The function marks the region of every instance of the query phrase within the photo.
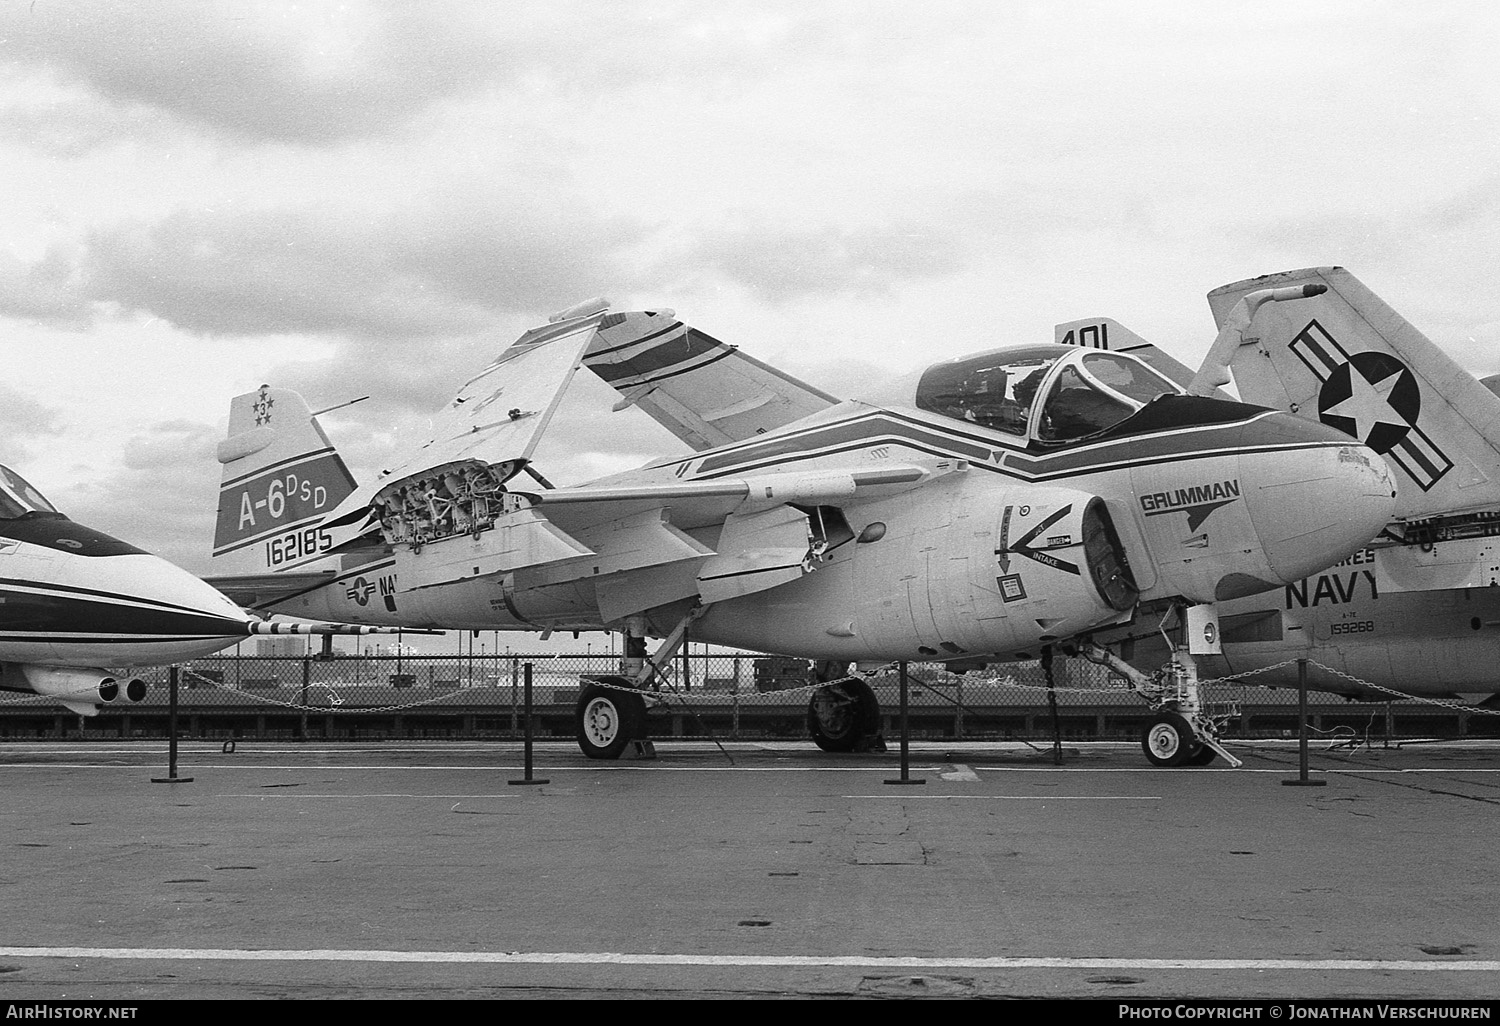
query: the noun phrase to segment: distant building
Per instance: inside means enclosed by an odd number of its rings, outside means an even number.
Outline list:
[[[311,646],[312,638],[305,636],[274,637],[257,639],[255,655],[259,657],[301,657],[311,654],[314,650]]]

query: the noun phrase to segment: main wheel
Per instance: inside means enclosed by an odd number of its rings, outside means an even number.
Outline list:
[[[813,741],[822,750],[832,752],[854,752],[861,744],[879,733],[880,725],[879,703],[870,687],[860,680],[846,680],[814,690],[808,709],[808,727]]]
[[[1155,766],[1174,767],[1186,764],[1197,755],[1203,747],[1186,719],[1180,714],[1170,711],[1159,713],[1146,728],[1142,738],[1142,748],[1148,760]]]
[[[640,694],[586,682],[580,692],[575,711],[576,738],[583,754],[594,759],[617,759],[631,741],[643,738],[646,734],[646,707]]]

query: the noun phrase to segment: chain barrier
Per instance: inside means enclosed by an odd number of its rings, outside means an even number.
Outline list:
[[[1347,679],[1363,687],[1383,693],[1397,696],[1396,700],[1411,701],[1467,713],[1475,713],[1492,716],[1500,716],[1500,710],[1466,704],[1458,701],[1452,700],[1410,695],[1364,680],[1347,673],[1309,659],[1309,666],[1315,666],[1333,675]]]
[[[355,680],[308,680],[304,665],[302,683],[272,683],[268,687],[302,693],[289,699],[248,687],[223,680],[224,670],[213,676],[188,665],[181,666],[182,682],[236,698],[234,705],[207,704],[214,711],[242,710],[252,703],[299,713],[387,715],[433,708],[467,698],[514,713],[516,701],[496,702],[492,698],[517,682],[501,683],[503,673],[488,672],[489,685],[474,685],[474,659],[468,659],[470,684],[458,685],[460,657],[436,657],[427,661],[432,684],[442,685],[430,694],[415,694],[405,701],[360,705],[358,693],[411,685],[395,684],[396,676],[413,677],[417,674],[392,674],[392,683],[359,681],[360,674],[370,672],[364,662],[315,664],[354,672]],[[656,669],[659,686],[643,693],[702,722],[700,712],[807,702],[819,688],[838,681],[812,682],[802,676],[768,677],[764,687],[757,664],[753,690],[746,690],[739,661],[757,662],[759,656],[694,656],[706,681],[701,691],[675,678],[675,661]],[[1029,664],[1020,664],[1002,678],[956,674],[937,664],[914,664],[908,678],[917,690],[928,693],[959,712],[982,718],[983,714],[963,691],[969,688],[1036,694],[1038,703],[1048,694],[1079,697],[1135,697],[1134,689],[1105,668],[1086,665],[1114,683],[1054,686],[1017,679],[1018,675],[1037,671]],[[580,687],[584,679],[607,688],[641,691],[603,679],[617,674],[587,670],[594,657],[559,653],[534,656],[511,655],[490,657],[489,670],[509,668],[512,677],[522,661],[546,668],[541,674],[566,681],[552,686],[554,706],[558,689]],[[1469,705],[1459,700],[1411,695],[1308,658],[1307,665],[1369,693],[1390,696],[1385,702],[1402,701],[1464,714],[1500,716],[1500,709]],[[64,694],[7,693],[0,696],[0,708],[55,705],[61,699],[98,702],[97,689],[89,687]],[[1262,667],[1199,681],[1204,688],[1257,687],[1254,678],[1297,666],[1299,659],[1293,658]],[[899,663],[893,662],[838,678],[861,680],[885,692],[894,686]],[[732,660],[736,667],[730,677],[712,678],[710,661]],[[143,707],[118,701],[103,707],[114,712],[141,708],[159,712],[159,701]],[[455,677],[440,681],[435,676],[438,662],[453,666]],[[244,662],[288,663],[288,658],[249,657]],[[585,662],[581,672],[563,664]],[[1081,660],[1068,660],[1069,669],[1086,664]],[[415,668],[425,661],[415,656],[408,663]],[[307,700],[314,694],[323,700],[318,705]],[[1326,691],[1311,683],[1309,691]]]

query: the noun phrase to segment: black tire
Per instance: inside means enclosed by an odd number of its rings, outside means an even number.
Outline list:
[[[874,739],[880,732],[880,712],[878,700],[869,686],[860,680],[845,680],[815,690],[809,702],[808,713],[808,728],[813,741],[820,749],[830,752],[853,752]]]
[[[575,709],[575,735],[581,751],[589,758],[604,760],[618,759],[631,742],[646,737],[646,708],[642,697],[636,693],[586,682],[581,689]]]
[[[1186,760],[1185,765],[1197,767],[1207,766],[1211,764],[1217,756],[1217,752],[1213,749],[1206,745],[1202,745],[1197,753],[1191,756]]]
[[[1173,712],[1161,712],[1148,725],[1142,737],[1142,749],[1149,762],[1158,767],[1175,767],[1184,765],[1197,755],[1203,747],[1186,719],[1180,714]]]

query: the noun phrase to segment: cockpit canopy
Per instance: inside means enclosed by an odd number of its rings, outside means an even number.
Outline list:
[[[1119,353],[1061,345],[1037,345],[1004,349],[931,366],[919,379],[914,402],[918,408],[988,428],[1049,443],[1065,442],[1101,432],[1130,416],[1161,394],[1183,394],[1177,385],[1136,358]]]
[[[37,490],[18,474],[6,467],[0,465],[0,519],[16,519],[26,514],[35,512],[55,514],[59,512]]]

